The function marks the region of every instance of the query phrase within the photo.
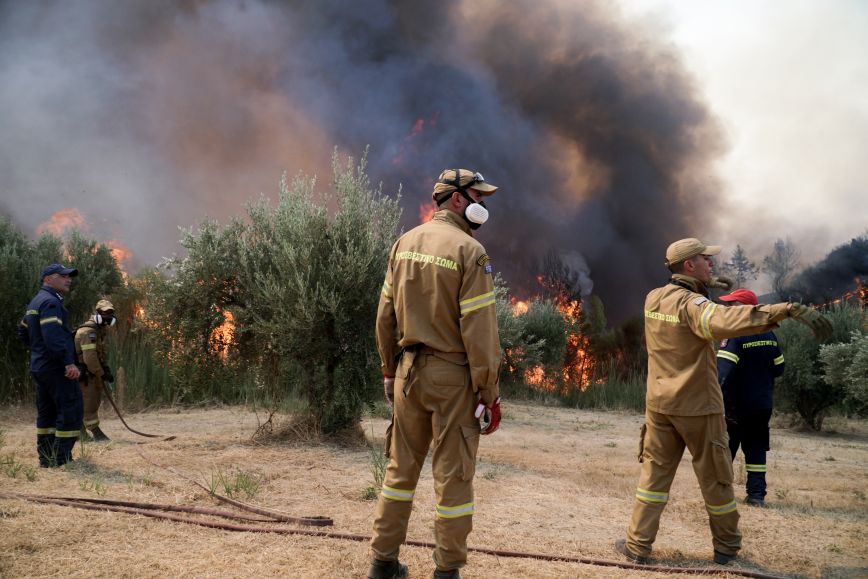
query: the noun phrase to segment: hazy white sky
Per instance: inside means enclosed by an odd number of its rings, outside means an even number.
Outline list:
[[[717,167],[731,207],[713,241],[732,247],[738,242],[748,248],[757,244],[756,257],[768,251],[766,239],[790,236],[800,245],[806,261],[822,257],[829,249],[863,233],[868,229],[868,2],[860,0],[620,0],[626,14],[662,28],[660,33],[671,39],[708,99],[728,138],[729,148]]]

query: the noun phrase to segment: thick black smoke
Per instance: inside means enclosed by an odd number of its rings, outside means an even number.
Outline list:
[[[821,261],[807,268],[796,277],[787,292],[791,299],[814,304],[823,304],[828,303],[854,290],[858,283],[868,286],[868,233],[834,249]]]
[[[0,4],[0,197],[18,223],[30,231],[62,207],[76,207],[90,219],[93,234],[117,238],[147,264],[176,249],[177,227],[238,214],[243,201],[261,193],[273,196],[281,171],[306,171],[327,179],[332,146],[356,156],[370,143],[370,174],[390,192],[403,183],[406,227],[418,223],[419,206],[429,200],[433,180],[444,167],[479,170],[502,189],[489,203],[493,218],[479,233],[495,263],[515,289],[532,293],[542,259],[553,249],[580,272],[584,291],[598,293],[615,321],[639,311],[644,293],[667,278],[662,256],[669,241],[702,234],[718,187],[709,163],[720,153],[721,137],[696,88],[665,39],[623,19],[611,2],[539,0],[492,1],[330,1],[202,0],[198,2],[85,0],[35,1]]]

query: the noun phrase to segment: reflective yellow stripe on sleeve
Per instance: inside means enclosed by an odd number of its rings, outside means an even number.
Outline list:
[[[782,355],[777,357],[776,357],[773,362],[774,362],[774,365],[779,365],[784,363],[784,356]]]
[[[27,310],[25,315],[38,315],[40,311],[36,310]]]
[[[90,344],[82,344],[81,346],[81,350],[84,351],[91,350],[95,350],[97,346],[94,342]]]
[[[392,286],[386,282],[385,281],[382,287],[382,293],[384,297],[388,300],[392,300]]]
[[[459,302],[460,309],[460,313],[462,316],[468,313],[487,306],[494,305],[495,303],[495,299],[494,292],[493,291],[471,298]]]
[[[52,317],[44,318],[40,320],[40,324],[43,325],[50,323],[56,323],[60,325],[62,325],[62,321],[57,317],[56,316]]]
[[[658,492],[647,490],[648,489],[637,488],[636,497],[639,500],[648,503],[664,503],[668,502],[668,493]]]
[[[55,434],[56,428],[52,427],[48,428],[38,428],[36,429],[37,435]]]
[[[717,352],[717,357],[726,359],[733,362],[737,364],[739,361],[739,356],[731,352],[725,350],[721,350]]]
[[[412,501],[415,494],[415,490],[405,490],[392,488],[384,485],[382,488],[382,494],[384,498],[397,501],[406,502]]]
[[[706,504],[706,508],[710,515],[714,515],[718,516],[727,514],[733,512],[737,510],[737,506],[735,500],[730,502],[723,505],[715,506]]]
[[[713,303],[706,307],[702,314],[700,324],[703,334],[708,340],[714,340],[710,326],[710,319],[718,305]]]
[[[457,518],[466,516],[470,516],[474,514],[474,502],[464,504],[453,507],[448,507],[440,505],[436,505],[436,515],[441,518]]]

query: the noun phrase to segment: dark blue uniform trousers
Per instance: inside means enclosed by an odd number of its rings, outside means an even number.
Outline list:
[[[740,446],[744,454],[747,473],[746,492],[748,497],[762,499],[766,496],[766,453],[769,448],[770,439],[769,434],[769,423],[772,410],[750,410],[737,413],[737,424],[728,423],[729,445],[733,461]]]
[[[72,450],[79,436],[83,423],[83,399],[78,381],[67,379],[62,370],[47,372],[32,372],[37,388],[37,448],[40,466],[60,466],[72,460]]]

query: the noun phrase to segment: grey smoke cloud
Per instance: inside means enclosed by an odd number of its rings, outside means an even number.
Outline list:
[[[653,32],[627,23],[608,2],[405,2],[389,1],[278,2],[245,0],[153,1],[66,0],[0,4],[0,207],[29,233],[61,208],[76,207],[89,219],[93,235],[116,239],[134,252],[140,265],[177,251],[178,227],[239,214],[244,201],[263,193],[274,196],[281,172],[306,171],[327,180],[332,146],[356,156],[370,143],[369,173],[390,192],[403,183],[406,227],[418,223],[419,206],[429,200],[433,179],[446,167],[480,170],[501,189],[490,204],[493,219],[479,232],[496,265],[515,289],[532,293],[540,259],[553,247],[578,265],[615,320],[639,311],[645,291],[667,279],[661,256],[670,240],[700,234],[711,218],[718,185],[709,166],[723,148],[719,130],[675,53]]]

